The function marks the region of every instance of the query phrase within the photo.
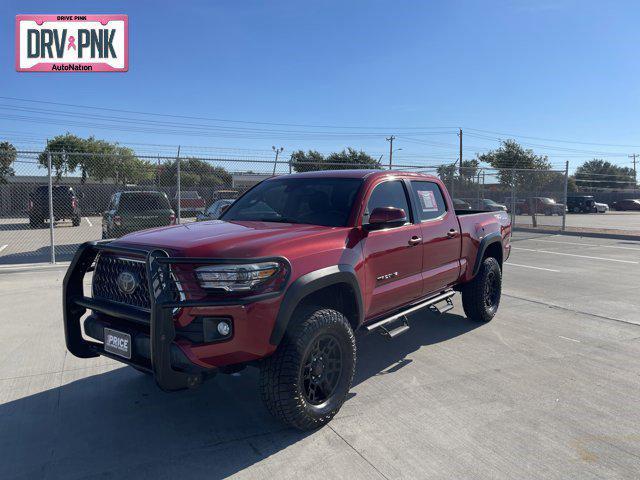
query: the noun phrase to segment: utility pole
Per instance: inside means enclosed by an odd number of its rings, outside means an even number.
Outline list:
[[[463,149],[463,132],[461,128],[459,130],[459,157],[460,167],[462,167]]]
[[[50,260],[52,264],[56,264],[55,246],[55,242],[54,227],[55,222],[53,206],[53,192],[52,169],[52,157],[51,152],[48,147],[48,140],[47,142],[47,154],[48,176],[48,195],[49,217],[50,245]]]
[[[640,156],[639,154],[635,153],[632,154],[627,157],[634,159],[633,160],[634,179],[635,185],[633,186],[637,188],[637,178],[636,161],[636,157]]]
[[[280,153],[284,150],[284,147],[281,147],[277,148],[274,146],[272,146],[272,150],[276,153],[273,170],[273,174],[275,177],[276,172],[276,168],[278,161],[278,157]]]
[[[388,138],[385,140],[390,142],[389,153],[389,168],[391,171],[392,167],[392,163],[393,145],[393,141],[394,141],[396,137],[392,135]]]

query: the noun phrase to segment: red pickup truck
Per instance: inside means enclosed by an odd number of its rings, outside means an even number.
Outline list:
[[[232,204],[218,220],[153,229],[130,234],[114,241],[87,242],[79,248],[64,279],[64,321],[67,349],[78,357],[108,356],[152,375],[163,390],[174,390],[196,386],[213,374],[236,372],[250,364],[261,368],[260,392],[269,410],[277,417],[298,429],[311,429],[327,423],[342,406],[352,383],[356,359],[355,331],[378,332],[390,338],[409,332],[408,314],[423,308],[442,313],[453,308],[452,296],[461,291],[465,314],[474,321],[487,322],[495,315],[501,296],[501,268],[510,251],[511,226],[506,212],[456,211],[443,183],[435,177],[414,173],[373,170],[343,170],[306,173],[270,178],[253,187]],[[84,275],[91,274],[91,292],[84,292]]]

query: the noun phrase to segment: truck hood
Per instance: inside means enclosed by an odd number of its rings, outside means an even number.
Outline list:
[[[244,222],[227,222],[220,220],[196,222],[142,231],[126,235],[113,243],[119,245],[141,246],[147,248],[157,247],[185,256],[210,257],[234,257],[238,258],[273,255],[283,255],[288,250],[312,238],[317,241],[326,236],[332,237],[337,236],[344,238],[345,232],[349,228],[339,228],[300,224],[248,221]]]

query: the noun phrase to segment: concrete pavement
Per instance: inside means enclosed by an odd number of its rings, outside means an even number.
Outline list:
[[[303,434],[282,427],[268,415],[257,393],[257,370],[248,369],[235,376],[219,376],[197,390],[167,394],[159,391],[148,377],[105,358],[82,360],[65,353],[60,306],[63,269],[0,274],[0,313],[5,331],[0,338],[0,478],[347,478],[538,479],[637,478],[640,464],[639,405],[640,390],[640,298],[637,294],[640,258],[640,243],[528,234],[516,236],[512,257],[504,272],[504,294],[498,315],[490,324],[478,325],[465,319],[458,298],[454,310],[440,317],[424,312],[413,315],[410,332],[391,341],[375,335],[358,337],[358,368],[350,397],[334,421],[319,431]]]

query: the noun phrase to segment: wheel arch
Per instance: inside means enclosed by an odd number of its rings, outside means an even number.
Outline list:
[[[501,268],[503,263],[503,253],[502,238],[499,232],[494,232],[489,234],[482,239],[478,248],[478,253],[474,264],[473,273],[473,277],[475,277],[479,271],[483,261],[485,258],[490,257],[496,258]]]
[[[288,288],[283,298],[270,339],[271,345],[278,345],[286,332],[290,320],[298,308],[311,304],[317,304],[321,306],[339,308],[346,317],[354,330],[362,324],[363,318],[363,305],[361,292],[354,268],[350,265],[340,264],[309,272],[295,280]]]

